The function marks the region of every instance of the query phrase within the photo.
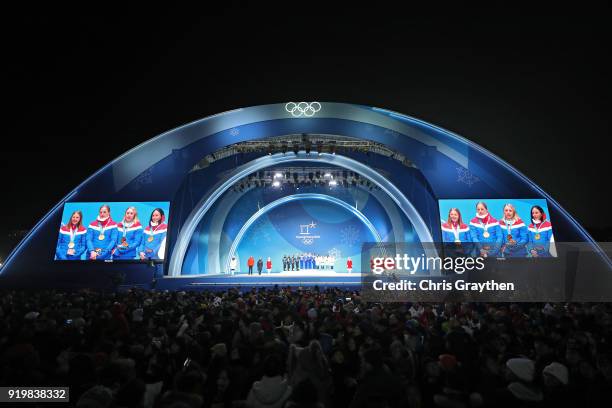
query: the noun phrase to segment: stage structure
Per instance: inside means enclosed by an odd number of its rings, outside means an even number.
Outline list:
[[[217,288],[236,285],[358,285],[362,268],[361,247],[366,242],[394,243],[407,242],[416,244],[442,241],[449,200],[535,200],[546,207],[547,217],[553,224],[555,241],[594,243],[590,236],[553,198],[505,161],[466,139],[431,124],[389,110],[352,104],[321,102],[289,102],[233,110],[192,122],[157,136],[118,157],[80,184],[42,218],[10,255],[0,270],[0,285],[10,287],[107,287],[119,277],[123,285],[164,288]],[[67,226],[76,212],[81,214],[82,226],[72,230]],[[464,223],[475,217],[472,203],[465,205]],[[139,223],[125,217],[131,207],[139,218]],[[112,221],[107,221],[101,207],[107,203]],[[261,276],[256,265],[261,257],[263,266]],[[252,275],[248,265],[250,256],[254,262]],[[523,201],[526,209],[533,201]],[[268,274],[268,258],[272,265]]]

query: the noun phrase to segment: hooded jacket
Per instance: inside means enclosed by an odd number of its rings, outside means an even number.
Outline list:
[[[263,376],[261,380],[254,383],[247,397],[247,403],[249,407],[254,408],[264,407],[271,408],[279,408],[283,406],[286,400],[290,397],[292,389],[285,379],[280,376],[269,377]]]

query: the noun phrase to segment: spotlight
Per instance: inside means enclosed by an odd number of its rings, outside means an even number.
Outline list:
[[[335,186],[337,185],[337,181],[335,180],[331,180],[329,183],[330,186]]]
[[[326,178],[330,178],[332,177],[331,173],[327,172],[324,174],[325,179]]]
[[[281,184],[280,181],[276,180],[272,183],[273,188],[274,187],[280,187]]]
[[[280,178],[284,177],[283,176],[282,173],[278,172],[277,171],[274,175],[274,177],[275,179]]]

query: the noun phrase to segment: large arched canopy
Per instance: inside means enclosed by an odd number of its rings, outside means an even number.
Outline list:
[[[173,214],[170,224],[168,255],[161,269],[174,275],[180,270],[190,230],[213,195],[223,191],[216,174],[212,174],[198,186],[200,192],[196,198],[185,199],[186,181],[202,158],[230,146],[251,141],[263,141],[287,135],[329,135],[373,142],[409,160],[412,165],[409,169],[375,152],[367,157],[361,152],[342,152],[310,156],[305,152],[246,156],[240,165],[263,163],[326,160],[363,173],[384,189],[411,220],[421,240],[439,240],[440,236],[436,203],[438,199],[483,197],[494,198],[514,198],[535,197],[547,199],[551,216],[555,221],[555,236],[560,241],[595,243],[584,229],[550,196],[524,175],[494,154],[458,135],[414,118],[383,109],[359,105],[327,102],[301,102],[272,104],[232,110],[190,123],[159,135],[132,149],[106,165],[74,189],[42,218],[10,255],[0,273],[0,277],[7,282],[28,282],[47,286],[51,283],[79,285],[94,285],[107,279],[101,272],[108,271],[108,265],[75,263],[69,266],[53,261],[53,251],[64,203],[70,201],[170,201]],[[129,264],[122,268],[132,276],[149,276],[151,267],[141,264]],[[386,176],[371,168],[375,166],[386,169]],[[230,170],[241,171],[239,166]],[[217,168],[211,165],[210,173]],[[256,167],[244,167],[251,171]]]

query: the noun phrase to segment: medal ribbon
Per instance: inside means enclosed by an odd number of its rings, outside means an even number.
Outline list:
[[[123,222],[123,236],[125,239],[127,232],[127,228],[130,228],[134,223],[134,221],[133,221],[128,225],[127,223]]]
[[[458,228],[459,230],[459,224],[457,224],[456,228],[451,222],[451,228],[452,226],[454,236],[456,241],[460,240],[459,239],[459,233]]]
[[[102,221],[101,222],[98,218],[98,225],[101,229],[100,231],[100,235],[104,235],[106,228],[110,222],[110,217],[109,217],[105,220],[107,221],[105,225],[101,225]]]
[[[479,218],[479,221],[481,225],[483,225],[484,232],[486,233],[488,228],[489,214],[488,214],[485,219],[486,219],[486,223],[484,223],[482,219]]]
[[[70,242],[72,243],[74,242],[74,238],[76,233],[76,228],[73,228],[72,224],[71,224],[69,229],[70,235]]]
[[[534,222],[536,221],[534,220],[533,219],[534,223],[534,227],[536,230],[536,235],[539,235],[539,229],[543,223],[541,220],[539,223]]]

